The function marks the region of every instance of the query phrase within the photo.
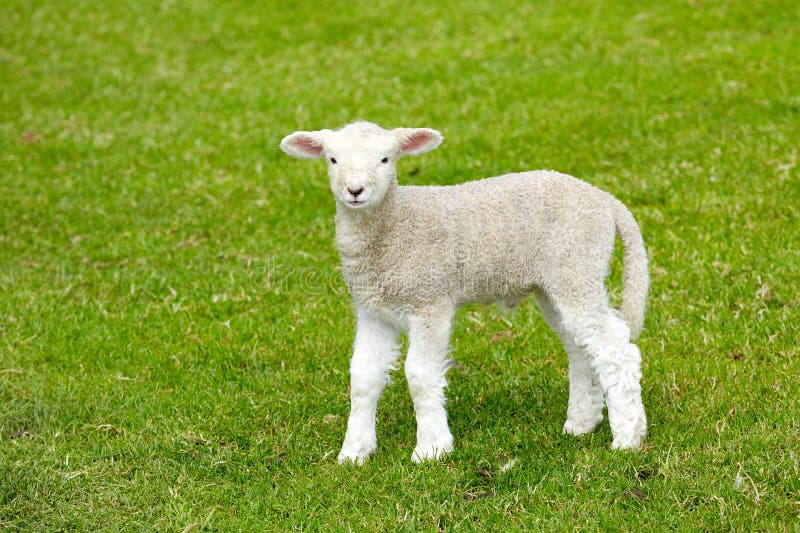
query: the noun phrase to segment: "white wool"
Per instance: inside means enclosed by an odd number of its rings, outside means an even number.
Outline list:
[[[396,162],[403,155],[424,153],[439,146],[443,136],[435,130],[404,128],[386,130],[368,122],[356,122],[340,129],[293,133],[282,140],[281,149],[296,158],[326,158],[331,189],[337,204],[336,241],[342,260],[342,272],[358,311],[358,325],[351,367],[351,414],[339,460],[361,464],[376,449],[375,416],[378,399],[397,356],[397,335],[406,330],[410,336],[405,371],[417,418],[417,444],[411,458],[416,462],[439,457],[453,448],[453,438],[448,425],[444,399],[451,321],[458,306],[470,302],[500,302],[511,306],[527,295],[535,295],[547,323],[557,334],[568,352],[570,391],[564,432],[579,435],[592,431],[602,419],[602,407],[607,404],[614,448],[638,448],[646,434],[646,420],[641,398],[639,349],[629,341],[641,331],[648,285],[647,260],[640,230],[629,210],[614,197],[572,177],[552,171],[525,172],[443,187],[398,186]],[[609,306],[605,283],[616,234],[624,244],[624,302],[619,312]]]

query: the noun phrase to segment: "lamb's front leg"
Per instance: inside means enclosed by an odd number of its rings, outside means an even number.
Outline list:
[[[388,380],[388,372],[397,358],[397,330],[367,310],[359,309],[354,351],[350,366],[351,386],[351,410],[344,442],[338,458],[339,463],[351,462],[361,465],[375,451],[377,444],[375,427],[377,405],[380,395]]]
[[[416,317],[410,320],[409,339],[409,350],[405,365],[405,371],[416,414],[417,426],[417,443],[411,459],[417,463],[429,459],[437,459],[452,450],[453,438],[448,426],[445,404],[444,389],[447,384],[445,375],[449,365],[447,355],[451,323],[453,312],[450,311],[432,316]]]

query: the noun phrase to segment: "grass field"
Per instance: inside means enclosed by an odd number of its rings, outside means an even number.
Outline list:
[[[800,165],[800,9],[796,1],[536,2],[270,2],[50,2],[6,0],[0,6],[0,529],[38,531],[71,530],[257,531],[272,530],[800,530]],[[341,281],[333,241],[333,201],[321,165],[291,160],[276,145],[291,131],[339,126],[358,117],[390,126],[425,126],[441,130],[447,139],[435,153],[400,162],[401,183],[446,184],[519,170],[550,168],[576,175],[616,195],[631,208],[641,225],[651,258],[652,287],[646,329],[639,342],[644,358],[643,394],[650,424],[649,440],[641,453],[612,453],[607,422],[583,440],[561,435],[567,400],[566,357],[530,301],[508,322],[491,307],[472,306],[459,311],[452,346],[458,365],[449,375],[448,407],[457,450],[441,464],[411,464],[415,421],[402,372],[397,372],[378,409],[379,452],[361,469],[335,463],[349,408],[347,368],[355,321]],[[609,285],[619,295],[619,257]]]

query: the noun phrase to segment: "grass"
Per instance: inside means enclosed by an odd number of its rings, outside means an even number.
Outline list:
[[[463,2],[456,4],[272,2],[50,2],[7,0],[0,7],[0,528],[11,530],[570,530],[796,530],[800,528],[800,316],[800,166],[800,10],[796,2]],[[450,373],[449,409],[457,450],[441,464],[412,465],[413,413],[401,371],[380,402],[378,454],[361,469],[335,465],[349,407],[346,369],[355,321],[336,269],[331,198],[321,166],[292,160],[276,149],[280,138],[294,130],[335,127],[358,117],[385,124],[435,127],[447,137],[439,151],[401,163],[401,182],[446,184],[523,169],[554,168],[586,179],[626,201],[641,223],[651,258],[653,282],[646,330],[641,339],[650,436],[641,453],[612,453],[607,424],[583,440],[560,435],[566,404],[566,358],[529,301],[508,324],[493,309],[475,306],[459,311],[452,345],[459,366]],[[619,260],[610,283],[619,292]]]

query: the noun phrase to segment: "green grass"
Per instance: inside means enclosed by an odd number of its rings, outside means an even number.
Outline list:
[[[800,222],[800,9],[796,2],[462,2],[458,4],[391,2],[175,2],[34,2],[7,0],[0,5],[0,529],[19,530],[572,530],[800,530]],[[394,125],[439,128],[447,138],[439,151],[400,163],[403,184],[446,184],[519,170],[551,167],[580,177],[618,196],[638,216],[650,254],[653,279],[646,330],[641,339],[650,437],[641,453],[612,453],[607,423],[583,440],[560,435],[567,399],[566,358],[531,301],[524,303],[510,326],[491,308],[470,307],[459,312],[452,345],[459,366],[450,373],[449,410],[457,450],[440,464],[411,464],[415,421],[401,371],[380,401],[377,454],[361,469],[335,465],[349,407],[347,365],[355,321],[336,269],[332,201],[322,166],[291,160],[276,148],[281,137],[296,130],[334,127],[358,118]],[[610,284],[619,293],[619,259]],[[518,464],[503,474],[499,467],[514,457]]]

